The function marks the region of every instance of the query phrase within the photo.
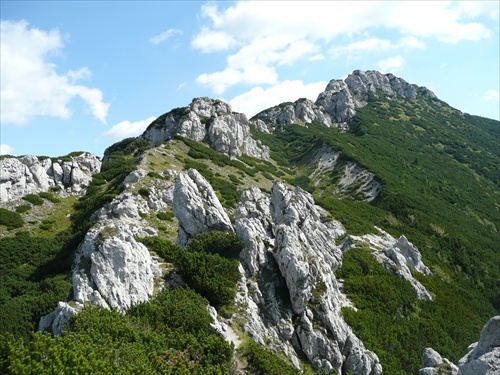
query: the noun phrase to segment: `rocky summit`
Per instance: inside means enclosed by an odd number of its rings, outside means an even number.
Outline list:
[[[77,373],[93,367],[98,373],[275,374],[434,374],[489,375],[500,373],[498,297],[498,207],[493,204],[498,195],[498,180],[493,172],[499,156],[493,153],[499,122],[463,114],[438,99],[431,91],[390,74],[357,70],[342,80],[331,80],[315,101],[302,99],[268,108],[250,119],[222,101],[203,97],[161,115],[137,138],[129,138],[107,148],[103,159],[85,152],[58,158],[27,156],[0,158],[1,254],[3,261],[0,272],[3,320],[0,370],[11,374],[17,362],[55,369],[70,368]],[[32,336],[33,328],[47,334]]]

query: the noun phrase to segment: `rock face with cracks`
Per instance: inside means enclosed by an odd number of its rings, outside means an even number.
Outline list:
[[[177,177],[173,197],[173,211],[179,222],[178,244],[185,245],[192,238],[198,234],[211,231],[232,231],[232,225],[228,216],[218,199],[212,187],[200,173],[194,169],[189,169],[186,174],[182,173]]]
[[[240,255],[244,273],[238,289],[237,303],[247,306],[243,312],[246,322],[243,328],[256,342],[286,354],[298,367],[298,355],[305,355],[316,370],[336,370],[340,373],[351,371],[357,374],[380,374],[382,369],[376,355],[366,349],[343,320],[340,310],[345,299],[333,274],[341,263],[341,251],[335,244],[334,239],[345,232],[340,224],[329,221],[323,211],[315,204],[311,195],[299,188],[292,190],[276,181],[269,197],[256,188],[244,192],[236,214],[236,234],[247,244]]]
[[[81,194],[85,193],[85,188],[90,184],[93,174],[100,172],[101,166],[101,162],[97,156],[89,153],[85,152],[75,156],[69,156],[62,158],[47,158],[30,155],[19,157],[7,157],[0,160],[0,203],[10,202],[21,198],[27,194],[34,194],[47,191],[52,187],[60,187],[62,196]]]
[[[251,137],[249,121],[244,114],[232,112],[231,106],[223,101],[203,97],[194,99],[189,106],[175,109],[161,117],[148,127],[146,131],[139,137],[154,145],[171,139],[176,135],[186,137],[198,141],[205,141],[217,151],[230,157],[242,156],[243,154],[267,160],[269,159],[269,150],[267,146],[262,145],[260,141],[256,141]]]

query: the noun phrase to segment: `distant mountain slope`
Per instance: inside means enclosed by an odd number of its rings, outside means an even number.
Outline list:
[[[500,311],[499,216],[499,122],[461,113],[440,100],[430,91],[387,73],[355,71],[344,80],[332,80],[315,102],[303,99],[271,107],[249,120],[220,100],[196,97],[188,106],[174,109],[157,118],[141,136],[116,143],[106,150],[100,172],[94,174],[84,196],[77,199],[53,191],[2,204],[0,290],[2,337],[0,370],[9,373],[17,364],[48,366],[63,371],[68,366],[83,372],[89,365],[96,373],[138,371],[156,373],[256,373],[311,374],[319,370],[369,375],[419,373],[423,349],[431,347],[455,363],[467,353],[467,346],[478,339],[482,326]],[[59,334],[72,315],[70,327],[59,341],[45,336],[31,338],[30,351],[14,338],[25,337],[40,323],[40,329]],[[448,362],[435,362],[436,368],[455,369]],[[236,353],[223,338],[236,344]],[[124,315],[107,311],[112,307]],[[46,359],[38,364],[37,355]]]

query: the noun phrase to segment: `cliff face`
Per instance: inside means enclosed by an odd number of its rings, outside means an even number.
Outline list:
[[[41,192],[48,191],[52,187],[60,187],[62,190],[62,195],[82,194],[92,179],[93,174],[100,172],[101,166],[101,162],[97,156],[89,153],[84,152],[76,156],[70,156],[59,159],[44,158],[28,155],[17,158],[13,157],[4,158],[0,160],[0,203],[4,203],[17,200],[28,194],[35,194]]]
[[[205,141],[218,152],[233,157],[247,155],[267,160],[269,159],[269,149],[253,139],[250,135],[249,122],[244,114],[232,112],[230,105],[221,101],[208,98],[195,98],[189,106],[176,109],[162,116],[152,124],[148,128],[140,137],[153,145],[172,139],[176,135],[186,137],[198,141]]]

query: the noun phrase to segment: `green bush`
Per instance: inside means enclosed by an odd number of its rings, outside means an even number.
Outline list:
[[[34,205],[41,205],[43,204],[43,200],[40,196],[33,194],[27,194],[27,195],[23,197],[23,199],[33,204]]]
[[[156,215],[158,219],[165,221],[171,221],[175,216],[173,212],[169,211],[167,212],[160,212]]]
[[[25,213],[31,209],[31,205],[25,204],[24,204],[16,207],[16,212],[21,213],[19,214]]]
[[[300,375],[302,372],[293,367],[293,365],[287,362],[282,358],[251,340],[239,349],[240,354],[246,359],[251,373],[260,374]]]
[[[6,225],[8,230],[21,227],[25,224],[22,218],[19,213],[15,212],[9,210],[4,208],[0,208],[0,225]]]
[[[42,192],[38,195],[42,198],[44,198],[52,202],[53,203],[58,203],[62,201],[58,198],[53,196],[51,193],[47,192]]]

